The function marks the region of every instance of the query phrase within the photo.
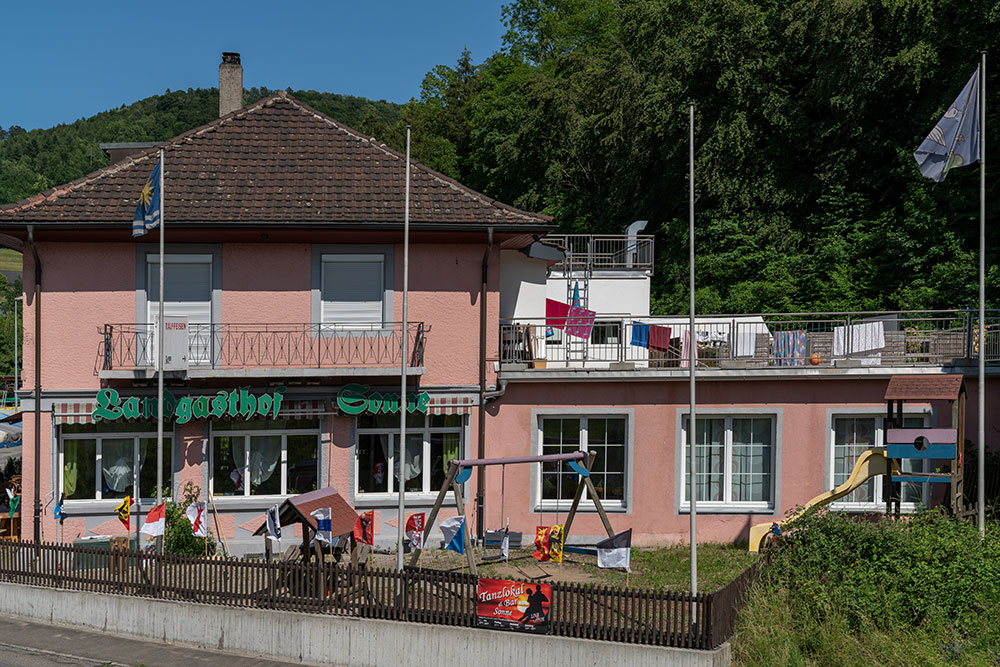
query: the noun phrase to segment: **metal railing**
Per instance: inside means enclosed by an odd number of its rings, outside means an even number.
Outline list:
[[[654,256],[654,237],[650,235],[641,235],[631,238],[625,235],[550,234],[544,237],[544,242],[557,244],[567,252],[566,261],[555,264],[552,268],[556,270],[616,270],[631,269],[639,271],[652,271]]]
[[[698,367],[772,368],[783,367],[969,365],[978,357],[980,326],[975,311],[955,310],[945,311],[844,312],[699,316],[695,325],[696,357]],[[523,318],[501,321],[499,360],[502,364],[524,364],[533,368],[612,368],[615,363],[637,368],[688,367],[689,324],[686,318],[635,317],[618,314],[598,315],[595,319]],[[1000,361],[1000,313],[992,312],[987,317],[984,341],[985,359],[989,363]]]
[[[401,345],[403,330],[401,323],[343,324],[202,324],[188,323],[188,368],[215,369],[288,368],[398,367],[400,363]],[[133,370],[154,368],[156,363],[155,324],[104,324],[98,355],[99,368],[103,370]],[[422,322],[407,324],[409,367],[422,367],[426,329]]]
[[[471,574],[409,567],[400,572],[362,566],[350,567],[327,560],[320,562],[259,561],[246,558],[221,559],[61,544],[0,541],[0,582],[236,607],[270,609],[468,627],[476,627],[477,578]],[[551,635],[649,645],[710,649],[724,642],[731,634],[748,589],[760,570],[755,565],[715,593],[704,594],[604,585],[551,582]]]

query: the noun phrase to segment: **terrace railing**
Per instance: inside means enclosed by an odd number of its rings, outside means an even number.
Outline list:
[[[654,237],[650,235],[642,235],[631,238],[625,235],[592,235],[576,234],[554,235],[550,234],[544,238],[545,242],[559,245],[567,252],[566,260],[553,266],[554,270],[617,270],[630,269],[640,271],[653,271]]]
[[[698,316],[695,328],[696,354],[698,367],[764,368],[787,367],[962,365],[972,364],[979,354],[980,326],[974,310],[839,313],[798,313],[786,314]],[[657,368],[688,367],[689,324],[686,318],[636,317],[618,314],[599,314],[593,322],[562,318],[522,318],[501,321],[499,360],[501,364],[522,364],[531,368]],[[1000,313],[992,312],[987,317],[983,343],[987,363],[1000,362]]]
[[[236,607],[274,609],[467,627],[476,627],[476,577],[472,574],[415,568],[400,571],[361,567],[351,568],[332,562],[268,562],[246,559],[218,559],[58,544],[0,541],[0,582]],[[753,567],[716,593],[691,595],[687,592],[552,582],[551,633],[559,636],[649,645],[712,649],[730,637],[747,589],[757,576],[757,567]]]
[[[370,324],[201,324],[189,323],[188,328],[188,367],[204,369],[303,368],[329,369],[363,367],[399,367],[403,330],[402,323]],[[98,356],[99,368],[107,371],[153,369],[156,363],[155,324],[104,324]],[[409,323],[406,330],[410,367],[423,366],[425,331],[424,323]]]

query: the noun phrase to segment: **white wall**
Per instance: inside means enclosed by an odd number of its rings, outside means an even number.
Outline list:
[[[602,314],[621,314],[637,317],[647,317],[650,312],[650,278],[642,273],[633,271],[599,272],[589,279],[589,299],[586,307],[597,312],[599,317]],[[554,272],[547,280],[546,297],[558,301],[567,302],[567,279],[562,273]],[[570,281],[570,287],[580,279],[573,277]]]
[[[546,282],[547,263],[543,260],[532,259],[517,250],[501,250],[500,277],[500,318],[520,318],[545,317]]]

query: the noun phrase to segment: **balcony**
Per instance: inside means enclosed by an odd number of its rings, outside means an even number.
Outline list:
[[[756,374],[791,372],[831,372],[835,369],[868,369],[910,367],[975,366],[979,350],[978,314],[964,310],[944,311],[916,311],[698,316],[695,327],[697,368],[741,371]],[[500,372],[571,370],[637,371],[681,369],[687,372],[689,322],[686,317],[641,317],[601,314],[591,325],[587,322],[521,318],[501,322]],[[988,364],[1000,361],[1000,311],[990,311],[987,317],[984,358]]]
[[[640,235],[633,237],[618,235],[550,234],[545,236],[545,242],[560,246],[566,253],[565,260],[552,266],[552,270],[560,272],[591,271],[613,271],[630,270],[651,273],[653,269],[654,239],[653,235]]]
[[[167,371],[191,378],[248,377],[313,377],[337,375],[399,375],[403,327],[401,323],[371,324],[192,324],[188,325],[188,361],[186,370]],[[97,359],[97,374],[103,379],[132,379],[154,376],[156,363],[155,324],[104,324]],[[408,375],[423,374],[424,345],[426,329],[423,322],[407,324]]]

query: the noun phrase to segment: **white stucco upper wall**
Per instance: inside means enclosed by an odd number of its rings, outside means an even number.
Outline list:
[[[622,272],[604,272],[589,279],[589,298],[585,307],[600,314],[618,314],[636,317],[647,317],[650,312],[650,277],[639,272]],[[572,285],[579,282],[582,290],[583,281],[578,277],[566,278],[563,274],[554,272],[548,279],[546,290],[547,298],[568,303],[567,295],[572,293]],[[544,317],[544,303],[542,313]]]
[[[500,318],[521,318],[544,317],[545,313],[546,283],[547,263],[543,260],[529,258],[523,253],[517,250],[501,250],[500,277]]]

